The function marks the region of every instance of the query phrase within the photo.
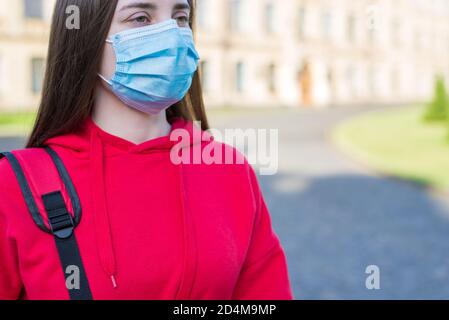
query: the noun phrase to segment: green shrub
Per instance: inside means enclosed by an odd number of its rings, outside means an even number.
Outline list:
[[[427,105],[426,110],[424,116],[424,121],[443,121],[449,118],[449,99],[447,94],[443,77],[437,77],[435,84],[435,94],[433,100]]]
[[[448,114],[446,122],[447,124],[447,142],[449,142],[449,116]]]

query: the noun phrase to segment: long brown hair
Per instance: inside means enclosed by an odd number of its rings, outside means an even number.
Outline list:
[[[103,49],[116,8],[118,0],[57,0],[53,15],[42,96],[35,123],[27,143],[26,148],[42,147],[46,140],[55,136],[72,132],[91,114],[94,106],[95,87],[98,80],[97,75],[101,62]],[[187,120],[194,120],[201,121],[202,129],[206,131],[209,127],[204,107],[199,71],[194,74],[192,86],[184,99],[170,107],[166,112],[169,120],[175,117],[181,117]],[[79,7],[82,26],[79,30],[71,30],[66,27],[66,8],[72,5]],[[195,23],[195,0],[187,0],[192,8],[190,25],[193,30]]]

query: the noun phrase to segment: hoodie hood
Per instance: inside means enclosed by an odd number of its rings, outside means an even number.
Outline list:
[[[68,149],[75,153],[77,157],[88,158],[90,167],[89,176],[93,199],[96,247],[103,270],[111,280],[111,284],[114,288],[118,288],[116,257],[113,244],[113,235],[111,231],[106,193],[108,189],[105,185],[105,163],[109,157],[117,156],[128,153],[144,156],[149,156],[153,153],[165,152],[170,153],[173,147],[189,148],[204,141],[212,141],[213,137],[196,126],[193,122],[180,118],[176,118],[171,121],[171,130],[168,135],[143,142],[139,144],[135,144],[127,140],[109,133],[100,128],[89,116],[77,131],[48,139],[44,144],[47,146]],[[182,140],[173,140],[172,135],[176,130],[183,130],[188,133],[188,140],[184,134]],[[183,214],[185,216],[185,193],[182,189],[177,193],[181,198]],[[178,177],[181,181],[179,185],[183,186],[183,164],[180,164]]]

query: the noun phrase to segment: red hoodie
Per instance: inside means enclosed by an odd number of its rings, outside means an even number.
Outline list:
[[[77,190],[83,211],[82,220],[75,232],[92,294],[94,299],[211,299],[293,299],[288,273],[285,254],[271,224],[271,220],[254,171],[245,159],[244,164],[173,164],[170,158],[170,151],[177,142],[171,141],[169,135],[136,144],[104,131],[89,118],[76,132],[51,138],[45,144],[53,148],[62,159]],[[70,299],[53,237],[39,229],[33,222],[12,169],[7,160],[1,159],[0,164],[0,299]],[[178,119],[172,123],[172,130],[183,128],[187,130],[192,138],[183,148],[215,146],[222,148],[223,152],[230,151],[236,156],[242,156],[234,148],[216,141],[189,121]]]

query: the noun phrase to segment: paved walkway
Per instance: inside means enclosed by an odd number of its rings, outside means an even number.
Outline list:
[[[221,128],[243,128],[248,127],[280,129],[280,170],[277,175],[259,177],[270,209],[274,226],[287,252],[289,267],[296,299],[369,299],[390,298],[394,299],[449,298],[449,202],[430,194],[425,190],[407,183],[377,176],[344,155],[331,145],[328,139],[329,130],[341,120],[363,111],[363,107],[358,109],[335,109],[324,111],[279,111],[232,113],[222,116],[212,115],[212,125]],[[369,265],[377,265],[381,269],[380,290],[366,290],[365,285],[365,268]],[[1,139],[0,150],[19,148],[24,141],[20,139]]]

